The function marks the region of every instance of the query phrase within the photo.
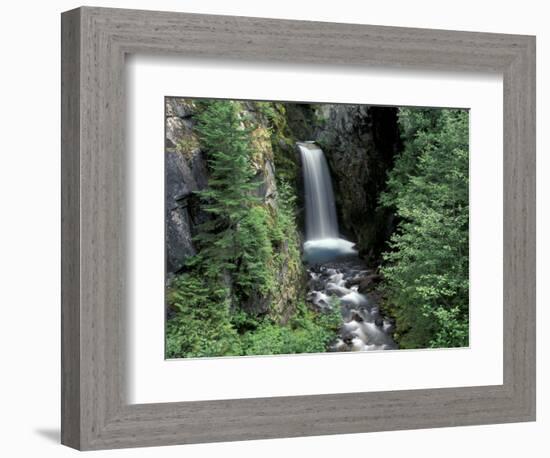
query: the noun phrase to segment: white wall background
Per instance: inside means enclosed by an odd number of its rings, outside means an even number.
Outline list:
[[[59,445],[60,301],[60,215],[59,100],[60,12],[80,5],[74,1],[58,0],[52,2],[28,1],[4,3],[0,20],[2,68],[0,72],[0,120],[2,144],[0,155],[0,314],[0,419],[2,434],[0,453],[7,457],[30,456],[53,457],[75,456],[77,452]],[[549,161],[542,152],[549,148],[548,136],[543,130],[549,121],[549,95],[544,83],[549,77],[550,30],[544,2],[535,0],[482,2],[478,0],[451,2],[416,0],[362,2],[349,0],[334,2],[315,0],[276,0],[265,2],[254,0],[145,0],[97,1],[92,4],[103,6],[326,21],[437,28],[537,35],[538,127],[538,322],[538,421],[533,423],[363,434],[100,452],[96,456],[166,457],[171,456],[203,457],[314,456],[319,457],[356,456],[458,457],[491,455],[503,458],[530,455],[543,456],[549,451],[550,401],[546,388],[550,369],[548,326],[550,318],[543,305],[548,301],[548,286],[544,284],[548,273],[548,244],[541,235],[548,231],[548,214],[542,213],[550,185],[544,181]]]

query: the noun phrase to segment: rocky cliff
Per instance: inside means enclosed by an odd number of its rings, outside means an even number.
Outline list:
[[[374,262],[378,260],[394,227],[391,211],[378,208],[378,197],[385,188],[388,170],[392,169],[395,155],[402,147],[397,119],[397,108],[360,105],[337,104],[275,103],[275,126],[276,141],[272,141],[278,175],[283,174],[297,190],[299,209],[298,221],[303,230],[303,187],[299,154],[295,145],[297,141],[313,140],[322,147],[329,164],[334,188],[340,228],[344,236],[357,242],[361,255]]]
[[[202,209],[197,192],[207,187],[209,175],[207,153],[201,149],[201,144],[195,128],[198,106],[192,99],[166,98],[165,186],[165,202],[166,266],[168,276],[184,269],[185,260],[197,253],[193,239],[197,232],[197,227],[209,217]],[[293,140],[285,137],[272,127],[277,112],[266,113],[262,104],[254,102],[243,102],[241,116],[246,127],[251,129],[252,166],[257,187],[254,192],[276,221],[278,202],[277,183],[275,175],[276,163],[288,161],[295,168],[295,158],[291,157]],[[278,261],[275,265],[278,291],[270,297],[251,296],[245,303],[239,304],[240,308],[255,315],[267,314],[283,324],[295,311],[305,283],[305,272],[301,262],[300,252],[302,239],[297,230],[289,239],[275,248]],[[286,167],[281,165],[281,171]]]
[[[388,171],[392,168],[395,154],[401,147],[396,108],[359,105],[330,104],[316,106],[317,120],[314,139],[323,149],[331,170],[341,231],[352,240],[356,241],[361,255],[373,261],[377,260],[394,227],[390,211],[377,208],[380,193],[384,190]]]
[[[195,122],[193,118],[194,108],[193,102],[187,102],[182,99],[166,98],[165,182],[165,208],[166,266],[167,272],[172,273],[181,269],[186,258],[195,254],[195,248],[191,238],[195,235],[195,229],[206,216],[201,212],[198,199],[195,193],[207,186],[207,167],[205,153],[200,149],[198,139],[193,129]]]
[[[361,255],[373,262],[377,261],[393,229],[392,213],[378,208],[378,198],[386,183],[386,171],[392,169],[394,155],[401,147],[397,122],[397,109],[356,105],[342,105],[242,102],[242,119],[251,129],[252,164],[257,184],[255,193],[272,215],[276,215],[278,202],[276,175],[290,184],[298,198],[298,226],[303,228],[300,200],[302,193],[300,158],[295,148],[296,141],[315,140],[323,149],[331,170],[340,227],[345,237],[356,242]],[[206,188],[208,181],[208,158],[196,133],[196,102],[191,99],[167,98],[166,103],[165,188],[166,210],[166,267],[168,275],[182,271],[185,260],[197,252],[193,242],[198,226],[209,217],[202,209],[197,192]],[[299,230],[291,240],[275,248],[282,263],[276,266],[279,291],[274,297],[252,297],[241,307],[254,314],[271,314],[284,322],[299,301],[304,277],[304,270],[300,257],[302,237]]]

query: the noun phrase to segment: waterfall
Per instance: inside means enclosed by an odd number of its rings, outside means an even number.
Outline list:
[[[342,324],[337,338],[331,347],[331,351],[368,351],[397,349],[392,337],[394,323],[381,314],[376,298],[369,298],[368,293],[358,292],[361,281],[369,272],[359,257],[353,242],[340,238],[331,178],[323,151],[313,143],[297,143],[301,156],[304,182],[306,219],[305,223],[306,239],[304,246],[304,259],[309,265],[308,270],[309,278],[307,299],[318,311],[325,311],[338,305],[342,318]]]
[[[306,227],[306,240],[316,240],[339,237],[338,225],[332,185],[327,163],[323,152],[319,147],[312,143],[297,143],[301,154],[303,172],[305,195]]]
[[[297,144],[301,154],[305,195],[305,207],[306,219],[305,223],[306,241],[304,245],[304,259],[310,263],[321,263],[345,257],[355,256],[357,252],[354,247],[354,243],[339,237],[339,231],[334,197],[331,179],[327,163],[323,151],[316,145],[311,142]]]

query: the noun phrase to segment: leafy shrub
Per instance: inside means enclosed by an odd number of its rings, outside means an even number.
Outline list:
[[[166,321],[166,357],[171,358],[227,355],[236,355],[241,353],[239,337],[231,322],[229,295],[228,288],[218,283],[216,277],[210,278],[202,273],[186,273],[176,277],[172,282],[167,295],[168,306],[176,311],[176,316]]]
[[[341,317],[338,306],[334,306],[330,311],[317,313],[307,310],[303,303],[299,308],[300,312],[289,325],[284,326],[268,321],[263,322],[257,329],[248,333],[243,336],[243,347],[245,355],[260,355],[306,353],[325,352],[335,336],[341,322]]]
[[[385,253],[382,271],[388,300],[397,319],[397,337],[401,348],[445,347],[464,346],[468,344],[468,142],[468,112],[461,110],[401,109],[399,119],[405,146],[388,178],[388,190],[381,196],[381,203],[394,209],[399,221],[396,233],[391,237],[390,250]]]

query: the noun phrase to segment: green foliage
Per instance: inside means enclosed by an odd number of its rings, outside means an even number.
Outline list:
[[[210,172],[208,188],[200,192],[204,210],[213,217],[200,227],[197,239],[202,252],[210,258],[214,257],[218,267],[231,269],[241,247],[238,240],[239,226],[247,215],[250,207],[258,200],[253,197],[252,191],[258,186],[252,181],[254,175],[250,163],[251,154],[249,132],[241,126],[238,103],[227,101],[212,101],[199,115],[196,129],[200,136],[201,145],[207,150]]]
[[[179,140],[176,146],[177,151],[181,153],[187,157],[192,157],[193,151],[199,147],[199,143],[197,139],[194,135],[185,135]]]
[[[300,252],[300,242],[295,219],[295,191],[283,178],[278,183],[275,205],[267,204],[255,195],[259,185],[254,179],[253,159],[262,152],[254,151],[253,132],[258,127],[253,120],[245,117],[242,104],[231,101],[203,101],[196,104],[198,110],[196,131],[202,148],[208,155],[209,177],[208,188],[200,192],[201,207],[209,216],[208,220],[199,226],[195,242],[198,251],[197,255],[187,260],[185,271],[171,280],[168,289],[167,302],[174,315],[166,323],[166,356],[170,358],[188,357],[292,353],[325,351],[336,332],[340,321],[339,312],[318,314],[307,309],[303,303],[294,304],[294,313],[286,325],[280,325],[283,310],[275,310],[274,304],[278,302],[286,285],[280,281],[299,279],[303,268]],[[275,103],[259,102],[257,108],[273,129],[281,128],[282,119],[280,109]],[[267,314],[256,314],[253,309],[243,309],[241,305],[259,297],[273,301]]]
[[[272,102],[257,101],[255,104],[256,107],[259,112],[272,123],[277,122],[279,113],[276,108],[276,104]]]
[[[337,306],[330,311],[318,314],[308,310],[303,302],[299,308],[300,312],[289,325],[284,326],[265,320],[257,329],[243,335],[243,351],[245,355],[259,355],[282,354],[305,353],[324,352],[333,339],[341,322],[340,312]]]
[[[210,168],[209,187],[200,193],[204,210],[212,217],[199,227],[199,235],[195,238],[199,248],[199,261],[211,275],[225,275],[229,273],[236,288],[234,292],[240,299],[247,299],[255,290],[266,295],[274,286],[273,279],[269,268],[273,254],[268,232],[269,217],[268,211],[254,194],[259,184],[253,181],[254,173],[251,163],[252,152],[251,145],[251,134],[252,128],[246,127],[246,120],[240,114],[242,107],[238,102],[226,101],[212,101],[204,107],[198,117],[197,129],[202,145],[208,153],[208,163]]]
[[[296,226],[296,196],[294,191],[287,181],[280,179],[278,186],[278,193],[277,200],[278,208],[275,221],[270,236],[279,253],[284,252],[282,248],[283,244],[287,248],[288,252],[286,255],[289,261],[301,265],[300,242]]]
[[[167,300],[169,307],[177,311],[176,316],[166,322],[166,358],[176,358],[185,355],[190,357],[228,355],[236,355],[241,353],[240,341],[237,333],[231,324],[229,293],[228,288],[218,282],[216,278],[210,278],[197,271],[186,273],[176,277],[172,282],[168,291]]]
[[[172,283],[168,297],[168,303],[174,309],[179,310],[175,317],[167,321],[166,334],[166,358],[244,355],[264,355],[324,352],[333,340],[338,330],[341,320],[338,304],[334,304],[331,310],[324,312],[314,312],[308,309],[304,303],[299,304],[295,315],[285,327],[268,318],[260,319],[241,310],[231,311],[227,298],[228,290],[221,285],[217,288],[213,288],[206,278],[195,275],[183,274]]]
[[[274,269],[272,270],[274,254],[269,232],[271,224],[269,210],[264,206],[257,205],[250,208],[239,229],[239,244],[241,248],[240,257],[240,264],[238,270],[238,275],[235,276],[235,283],[244,297],[250,296],[254,291],[258,291],[261,295],[269,295],[275,287]]]
[[[285,104],[272,102],[256,102],[256,106],[259,112],[266,118],[271,135],[271,143],[274,156],[274,161],[278,179],[282,179],[289,183],[296,183],[299,177],[299,166],[295,152],[295,145],[297,140],[294,136],[289,127],[287,119],[287,110]]]
[[[387,298],[397,322],[397,337],[401,348],[445,347],[464,346],[468,344],[468,119],[468,112],[460,110],[401,109],[399,118],[405,148],[388,177],[388,188],[381,198],[382,205],[393,208],[399,219],[397,231],[391,238],[390,249],[384,256],[383,272]]]

